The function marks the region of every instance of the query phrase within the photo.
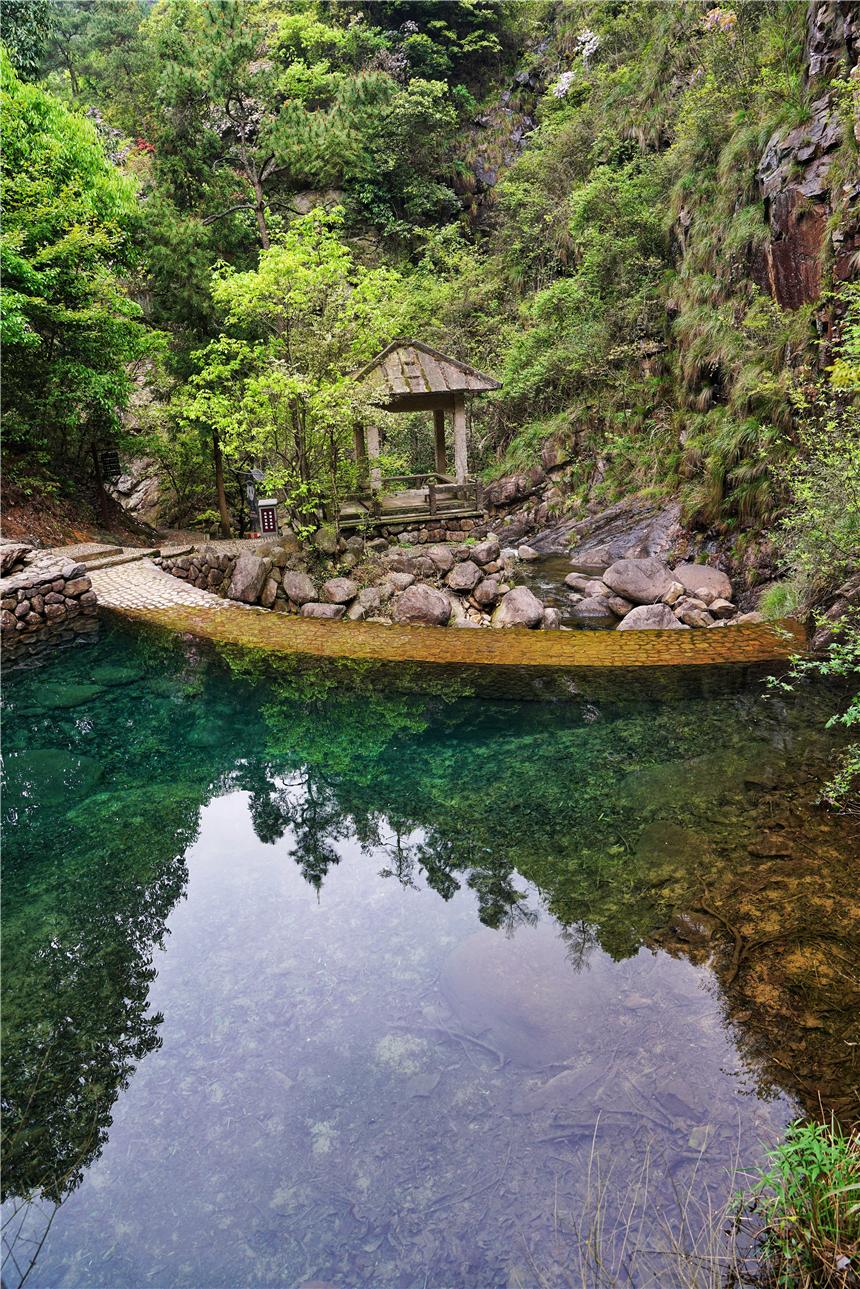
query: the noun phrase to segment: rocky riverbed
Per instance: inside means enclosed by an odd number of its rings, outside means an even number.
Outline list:
[[[713,566],[688,562],[671,565],[660,556],[613,558],[609,546],[552,560],[558,582],[549,605],[536,593],[530,570],[541,563],[541,552],[530,545],[503,548],[495,533],[474,541],[413,546],[354,536],[346,539],[321,529],[310,542],[301,543],[291,534],[245,551],[210,543],[190,553],[156,561],[167,571],[191,584],[244,604],[321,619],[438,626],[555,629],[563,626],[608,629],[688,629],[762,620],[757,613],[738,613],[729,576]]]
[[[440,543],[415,547],[352,536],[345,540],[322,530],[306,545],[289,536],[239,552],[209,544],[190,554],[157,561],[163,569],[193,584],[242,603],[313,618],[469,628],[492,627],[559,628],[561,617],[555,608],[547,607],[528,587],[516,584],[517,551],[502,548],[496,536],[453,544]]]

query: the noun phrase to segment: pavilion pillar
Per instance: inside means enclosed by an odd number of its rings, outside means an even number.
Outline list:
[[[435,468],[437,474],[445,475],[447,470],[445,435],[445,414],[443,409],[434,409],[435,449]]]
[[[453,427],[454,453],[454,470],[456,483],[464,483],[468,475],[467,436],[465,399],[463,393],[454,394]]]
[[[355,458],[359,474],[363,474],[367,465],[367,447],[364,428],[361,424],[354,425],[354,436]]]
[[[371,468],[370,475],[371,489],[377,492],[381,486],[381,471],[377,463],[380,453],[380,441],[379,428],[372,424],[367,427],[366,434],[367,452]]]

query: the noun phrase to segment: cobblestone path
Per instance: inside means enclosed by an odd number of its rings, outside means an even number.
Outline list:
[[[146,559],[87,571],[100,605],[110,608],[138,611],[183,607],[204,608],[221,611],[247,610],[248,607],[191,586],[158,568],[152,561]]]

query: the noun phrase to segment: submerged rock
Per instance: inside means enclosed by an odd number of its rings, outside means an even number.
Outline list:
[[[569,1058],[588,1046],[588,1036],[606,1024],[606,1011],[613,1009],[611,973],[600,959],[586,972],[576,972],[567,957],[567,947],[553,923],[543,922],[534,927],[521,926],[512,938],[487,929],[476,932],[454,949],[443,967],[440,984],[443,995],[465,1029],[481,1037],[515,1064],[537,1069]]]
[[[5,754],[6,789],[11,799],[27,797],[49,804],[57,804],[67,800],[70,807],[74,805],[77,798],[87,795],[103,776],[103,766],[93,758],[59,749],[36,749],[27,751],[10,751]]]

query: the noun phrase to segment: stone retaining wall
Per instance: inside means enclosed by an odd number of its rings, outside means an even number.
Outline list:
[[[25,544],[5,541],[0,546],[0,567],[5,575],[0,578],[0,643],[5,660],[17,660],[40,652],[47,646],[70,642],[97,629],[98,602],[85,566],[51,552],[39,551]]]

